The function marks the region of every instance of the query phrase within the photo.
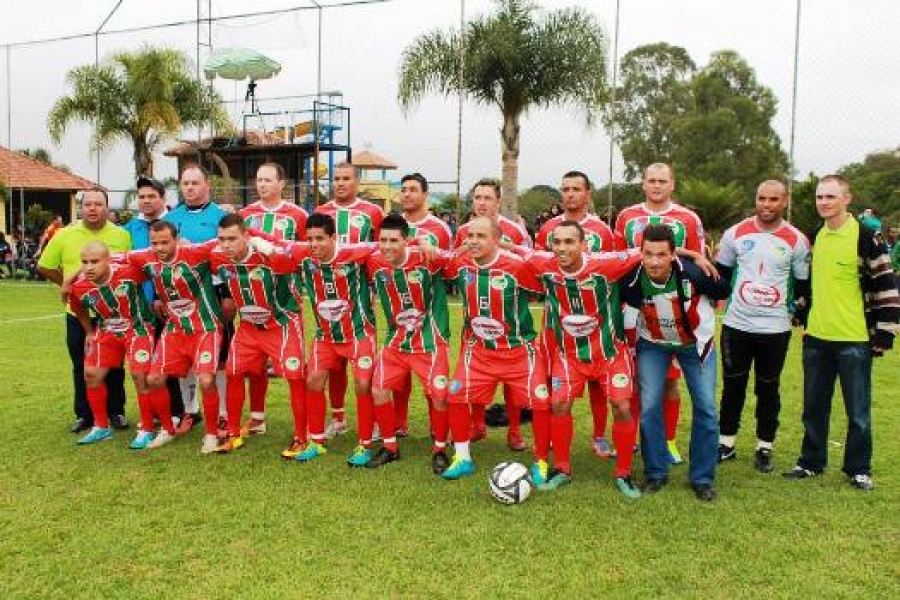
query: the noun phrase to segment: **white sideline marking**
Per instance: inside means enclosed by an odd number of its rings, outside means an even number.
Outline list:
[[[7,324],[27,322],[38,321],[53,319],[57,319],[61,317],[61,314],[54,314],[50,315],[45,315],[36,317],[20,318],[4,320],[0,320],[0,325]]]

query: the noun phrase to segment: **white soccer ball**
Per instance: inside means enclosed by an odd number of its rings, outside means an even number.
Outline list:
[[[494,467],[489,477],[489,486],[490,492],[494,499],[503,504],[511,505],[523,502],[530,496],[533,486],[528,468],[523,464],[515,462],[503,462]]]

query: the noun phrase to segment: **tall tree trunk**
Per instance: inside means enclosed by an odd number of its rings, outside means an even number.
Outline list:
[[[133,158],[135,166],[135,177],[144,176],[153,177],[153,157],[145,136],[132,136],[134,149]]]
[[[518,164],[520,140],[520,113],[504,114],[503,126],[501,131],[502,147],[502,175],[501,198],[501,211],[507,216],[512,218],[517,212]]]

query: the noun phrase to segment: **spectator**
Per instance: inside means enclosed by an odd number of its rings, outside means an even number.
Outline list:
[[[13,246],[7,241],[4,233],[0,232],[0,269],[5,268],[7,272],[7,277],[11,278],[15,275],[14,258]],[[4,277],[3,276],[2,270],[0,270],[0,278]]]
[[[63,221],[62,216],[57,214],[47,227],[45,229],[39,240],[38,251],[37,249],[36,257],[40,256],[43,250],[53,237],[63,226]]]

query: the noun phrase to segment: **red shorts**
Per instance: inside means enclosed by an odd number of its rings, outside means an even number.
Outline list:
[[[447,345],[438,345],[434,353],[405,353],[389,346],[382,348],[376,363],[373,379],[373,388],[395,391],[407,389],[410,373],[415,373],[418,377],[429,398],[441,401],[445,400],[447,395],[449,367]]]
[[[163,374],[172,376],[183,377],[193,368],[196,374],[214,374],[217,369],[222,341],[222,331],[218,329],[210,332],[189,333],[164,331],[156,345],[151,368],[151,372],[155,374]]]
[[[305,378],[302,327],[298,320],[291,320],[286,325],[265,329],[258,329],[248,322],[243,321],[238,325],[230,346],[228,359],[226,365],[226,372],[231,375],[258,374],[266,374],[267,360],[271,359],[275,373],[286,379],[301,379]]]
[[[546,358],[542,356],[537,345],[529,344],[511,349],[491,350],[477,343],[463,345],[450,386],[449,402],[487,404],[492,402],[497,385],[503,382],[510,394],[507,398],[520,406],[530,408],[548,408],[550,395],[547,380]]]
[[[337,343],[321,340],[314,340],[308,366],[309,372],[338,371],[342,369],[348,360],[352,362],[354,377],[359,380],[371,380],[375,363],[375,347],[374,340],[370,338],[366,338],[344,343]]]
[[[130,373],[150,373],[153,350],[153,335],[145,336],[132,333],[121,336],[116,335],[102,329],[97,331],[86,340],[84,364],[85,368],[120,368],[127,357]]]
[[[606,397],[613,401],[627,401],[633,396],[634,365],[630,350],[625,344],[617,344],[617,354],[610,359],[591,363],[564,359],[558,354],[553,354],[551,372],[551,385],[553,402],[569,401],[582,396],[585,384],[591,381],[598,381],[604,390]]]

